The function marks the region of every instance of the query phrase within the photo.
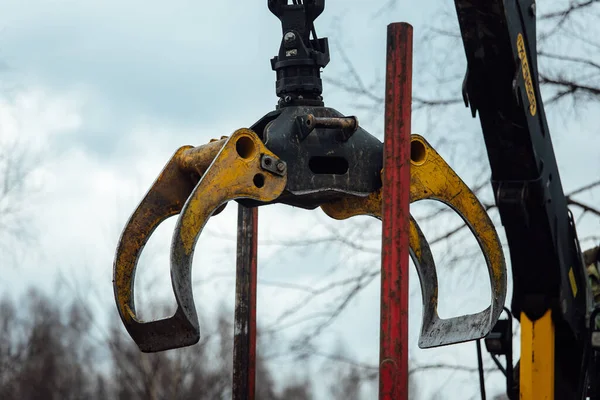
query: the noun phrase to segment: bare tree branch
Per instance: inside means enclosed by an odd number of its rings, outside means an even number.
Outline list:
[[[571,197],[578,194],[585,192],[586,192],[597,187],[600,187],[600,179],[596,181],[588,184],[580,188],[574,190],[567,194],[567,197]]]
[[[568,7],[560,10],[547,13],[536,17],[540,20],[545,20],[558,19],[562,20],[568,17],[577,11],[580,11],[596,4],[600,4],[600,0],[588,0],[581,2],[573,1],[571,0]]]
[[[478,372],[478,367],[473,367],[458,365],[437,363],[435,364],[429,364],[417,366],[409,369],[409,373],[422,372],[432,370],[448,370],[464,372],[473,373]],[[501,372],[495,367],[484,368],[484,372]]]
[[[582,65],[586,65],[600,70],[600,64],[592,60],[586,58],[564,55],[549,53],[540,50],[538,52],[538,56],[545,57],[556,60],[576,63]]]
[[[570,204],[577,206],[581,208],[586,212],[589,212],[599,217],[600,217],[600,209],[597,209],[570,198],[567,198],[567,203]]]
[[[567,77],[553,77],[540,73],[539,75],[540,83],[550,86],[562,88],[559,92],[548,100],[549,103],[559,100],[559,99],[569,95],[575,95],[578,93],[586,94],[600,97],[600,86],[592,86],[566,78]]]

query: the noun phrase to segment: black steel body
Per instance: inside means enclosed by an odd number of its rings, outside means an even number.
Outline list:
[[[360,127],[354,117],[347,117],[332,108],[307,106],[293,106],[282,108],[273,113],[268,114],[251,128],[260,136],[267,148],[276,154],[286,163],[287,173],[287,189],[277,202],[307,209],[313,209],[344,194],[365,196],[381,188],[381,172],[383,160],[383,143]],[[248,206],[266,204],[240,198],[240,203]]]
[[[492,182],[495,198],[506,233],[511,256],[514,288],[513,292],[512,311],[517,319],[523,311],[531,320],[537,320],[549,309],[553,310],[556,334],[555,394],[557,399],[575,399],[578,395],[584,345],[587,335],[585,318],[588,305],[586,301],[586,275],[572,216],[567,207],[538,84],[535,8],[535,2],[531,0],[455,0],[468,66],[463,88],[465,103],[471,107],[473,116],[479,115],[492,172]]]

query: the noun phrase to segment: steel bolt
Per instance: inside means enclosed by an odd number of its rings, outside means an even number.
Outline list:
[[[279,161],[276,165],[276,167],[278,171],[283,172],[285,168],[285,164],[281,161]]]
[[[284,41],[288,43],[290,43],[296,40],[296,36],[292,31],[285,33],[284,37]]]

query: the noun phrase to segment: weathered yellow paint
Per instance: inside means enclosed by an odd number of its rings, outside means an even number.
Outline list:
[[[330,217],[334,219],[341,220],[360,215],[368,215],[381,220],[381,206],[382,202],[381,189],[372,193],[365,197],[347,196],[332,202],[321,205],[321,209]]]
[[[176,151],[130,218],[121,236],[114,263],[113,282],[116,300],[119,312],[124,323],[128,327],[136,322],[133,298],[134,279],[137,262],[143,248],[149,237],[159,224],[168,218],[179,213],[187,201],[191,203],[180,233],[187,252],[191,252],[198,235],[209,217],[219,210],[222,205],[231,200],[244,197],[265,201],[275,200],[284,189],[287,181],[286,176],[275,175],[261,169],[260,164],[261,153],[278,158],[267,149],[255,133],[248,129],[239,129],[228,139],[217,140],[199,147],[185,146]],[[239,139],[246,140],[244,158],[239,155],[235,147]],[[257,173],[264,177],[264,185],[259,189],[252,181]]]
[[[324,212],[332,218],[340,220],[346,219],[358,215],[368,215],[381,220],[381,189],[365,197],[346,197],[334,202],[323,204],[321,207]],[[411,217],[409,223],[409,246],[413,251],[417,258],[421,259],[421,246],[415,220]]]
[[[499,238],[493,224],[482,205],[474,194],[437,152],[430,146],[422,136],[413,133],[411,140],[411,167],[410,203],[425,199],[441,201],[459,213],[468,224],[477,238],[490,269],[494,286],[498,288],[506,288],[506,267]],[[366,197],[349,196],[321,206],[322,210],[330,217],[336,219],[344,219],[359,215],[370,215],[381,219],[381,190]],[[418,242],[418,236],[415,228],[411,226],[410,242],[411,248],[415,251],[414,245]]]
[[[150,189],[133,213],[123,231],[118,246],[113,269],[113,283],[118,310],[125,325],[131,324],[135,319],[133,304],[134,297],[133,292],[135,272],[138,259],[145,244],[152,233],[161,222],[178,213],[194,186],[194,182],[186,174],[182,174],[177,161],[180,156],[186,151],[193,148],[192,146],[185,146],[178,149],[163,169]]]
[[[248,198],[264,202],[268,202],[277,199],[283,191],[287,182],[286,176],[279,176],[263,170],[260,163],[261,155],[268,155],[277,159],[277,156],[267,149],[255,133],[248,129],[239,129],[229,138],[201,179],[193,193],[187,201],[187,212],[181,215],[181,222],[180,237],[186,254],[190,254],[193,250],[200,232],[214,211],[225,202],[239,198]],[[258,187],[254,182],[256,176],[262,177],[262,186]],[[237,149],[244,147],[243,154]]]
[[[523,36],[520,32],[517,37],[517,42],[518,55],[521,62],[521,68],[523,76],[525,82],[526,92],[529,103],[529,109],[531,116],[535,116],[537,109],[537,105],[535,93],[529,64]]]
[[[417,229],[416,221],[411,217],[409,223],[409,246],[412,250],[414,254],[417,259],[422,259],[422,248]]]
[[[521,347],[520,370],[520,400],[554,400],[554,394],[555,332],[550,310],[549,309],[543,317],[535,321],[531,321],[525,313],[521,313],[520,321],[521,325]]]
[[[212,140],[208,143],[200,146],[187,149],[178,155],[177,162],[180,169],[187,172],[194,172],[201,176],[204,174],[226,142],[226,138],[219,140]]]
[[[462,180],[443,159],[425,140],[422,136],[413,134],[410,140],[419,142],[424,147],[424,156],[421,156],[419,162],[411,162],[411,172],[410,201],[413,202],[424,199],[436,200],[445,203],[458,213],[471,228],[481,247],[492,274],[493,287],[506,287],[506,267],[500,241],[493,224],[484,208],[475,195]]]

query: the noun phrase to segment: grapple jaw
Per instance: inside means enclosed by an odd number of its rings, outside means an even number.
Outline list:
[[[491,304],[483,311],[473,314],[469,314],[446,319],[440,318],[438,314],[438,282],[435,264],[431,250],[421,230],[415,221],[411,219],[410,230],[410,236],[411,244],[409,252],[417,271],[421,286],[423,309],[421,332],[418,344],[420,348],[428,348],[460,343],[483,338],[488,335],[498,319],[504,304],[503,296],[501,295],[502,287],[493,287]]]
[[[507,286],[506,267],[499,238],[490,219],[481,203],[460,178],[421,135],[411,135],[411,175],[410,202],[427,199],[443,202],[459,214],[474,235],[484,255],[490,280],[491,290],[490,306],[481,312],[443,320],[438,314],[438,282],[434,260],[429,245],[416,221],[411,216],[409,225],[410,233],[409,237],[410,253],[418,273],[421,285],[423,305],[423,315],[419,347],[428,348],[464,342],[483,338],[490,332],[500,315],[505,301]],[[344,219],[358,215],[369,215],[381,220],[381,189],[365,198],[357,197],[348,197],[322,206],[323,212],[335,219]]]
[[[199,339],[197,318],[188,318],[179,305],[173,317],[161,320],[149,322],[142,322],[136,316],[134,300],[134,281],[137,263],[143,249],[151,235],[161,222],[178,213],[181,209],[195,186],[194,178],[180,170],[177,161],[191,146],[179,148],[162,171],[135,211],[130,218],[120,238],[114,264],[114,274],[113,283],[117,307],[123,323],[132,338],[143,352],[161,351],[174,347],[181,347],[195,344]]]
[[[193,345],[198,342],[200,335],[199,325],[193,297],[191,279],[191,266],[194,248],[202,229],[210,217],[221,210],[226,202],[240,198],[246,198],[266,202],[276,199],[286,186],[286,165],[266,148],[256,134],[248,129],[239,129],[228,139],[224,139],[196,148],[189,146],[180,148],[167,164],[129,220],[119,242],[115,259],[113,282],[117,307],[123,323],[131,336],[142,352],[154,352]],[[160,223],[169,217],[179,214],[172,241],[171,262],[171,280],[178,307],[174,315],[165,319],[149,322],[140,321],[136,315],[134,301],[134,282],[137,263],[141,253],[150,236]]]

